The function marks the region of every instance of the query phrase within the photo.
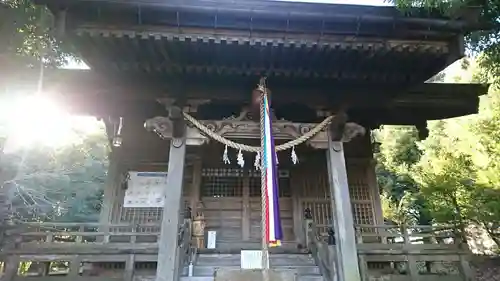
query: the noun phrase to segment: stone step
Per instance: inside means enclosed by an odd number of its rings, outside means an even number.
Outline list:
[[[215,249],[198,249],[199,254],[240,254],[241,250],[261,250],[261,243],[259,242],[257,243],[239,243],[236,245],[233,243],[219,243]],[[309,251],[306,249],[298,248],[296,243],[286,243],[285,241],[281,247],[277,247],[269,248],[269,252],[272,254],[303,254]]]
[[[234,257],[232,258],[238,257],[238,258],[242,255],[239,253],[230,253],[226,254],[212,253],[207,253],[201,254],[202,253],[198,254],[199,259],[200,258],[219,257],[223,258],[227,258]],[[278,253],[276,254],[270,254],[271,259],[272,258],[279,257],[301,258],[308,257],[310,258],[312,256],[308,253],[304,253],[284,254]]]
[[[323,276],[319,275],[312,275],[308,276],[298,276],[298,281],[324,281]]]
[[[271,267],[282,266],[314,266],[316,265],[314,261],[305,261],[283,260],[271,260],[269,264],[270,264]],[[196,266],[241,266],[241,261],[239,260],[218,260],[220,261],[214,260],[208,261],[204,260],[206,261],[197,261],[195,265]]]
[[[212,276],[199,276],[197,277],[181,277],[180,280],[183,281],[213,281],[216,279]],[[298,281],[323,281],[323,277],[321,276],[297,276],[299,277],[295,280]]]
[[[320,275],[320,271],[318,267],[314,265],[303,265],[299,266],[281,266],[273,267],[273,269],[280,271],[291,270],[296,271],[298,275]],[[239,266],[200,266],[198,265],[193,267],[193,276],[213,276],[216,270],[220,268],[229,269],[238,269],[241,267]],[[184,266],[182,274],[184,276],[188,276],[188,268]]]
[[[240,265],[241,259],[241,255],[237,254],[221,254],[217,255],[199,255],[196,262],[196,265],[215,265],[226,266]],[[313,258],[307,254],[299,254],[295,255],[271,255],[270,260],[270,266],[282,266],[305,265],[315,265]]]

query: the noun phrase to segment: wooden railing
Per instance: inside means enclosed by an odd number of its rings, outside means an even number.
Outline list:
[[[12,242],[7,243],[1,254],[3,259],[14,257],[34,261],[61,260],[76,259],[81,262],[119,261],[128,262],[129,257],[139,254],[142,262],[153,262],[157,259],[160,224],[144,224],[140,225],[120,224],[101,225],[96,223],[26,223],[10,231],[7,236]],[[364,280],[368,280],[371,263],[406,263],[406,273],[414,280],[424,280],[416,267],[417,262],[431,263],[443,261],[459,262],[461,275],[465,278],[471,275],[467,260],[469,251],[452,227],[411,226],[405,227],[390,225],[356,225],[356,240],[361,274]],[[315,225],[311,219],[304,219],[305,244],[312,252],[326,281],[335,280],[335,242],[332,233],[328,233],[329,225]],[[178,236],[182,263],[189,263],[197,254],[190,244],[191,229],[185,223]]]
[[[386,225],[355,225],[357,249],[362,280],[371,280],[377,269],[372,266],[388,266],[392,268],[380,270],[376,274],[389,276],[387,280],[437,280],[441,281],[450,280],[471,280],[472,273],[468,261],[470,252],[460,235],[453,226],[408,226]],[[335,239],[334,234],[329,225],[314,224],[311,219],[306,218],[304,228],[306,244],[316,260],[317,264],[326,280],[335,280]],[[431,270],[432,266],[440,263],[445,264],[452,263],[456,264],[458,275],[439,275]],[[396,272],[395,265],[404,264],[397,274],[392,274],[391,270]]]
[[[105,225],[96,223],[23,223],[8,231],[5,236],[7,242],[4,251],[21,251],[27,248],[44,248],[57,250],[62,247],[76,247],[84,245],[90,247],[93,245],[106,248],[106,244],[112,247],[125,247],[134,248],[139,244],[143,246],[158,244],[160,233],[160,224],[109,224]]]
[[[400,250],[406,253],[410,252],[414,249],[418,249],[418,251],[447,250],[451,250],[458,253],[462,246],[461,242],[453,226],[408,226],[386,225],[355,225],[358,248],[361,252],[365,251],[369,251],[373,253],[378,250],[387,250],[396,251]]]
[[[143,224],[139,225],[121,224],[112,224],[104,225],[96,223],[24,223],[8,231],[7,236],[13,243],[6,242],[1,258],[5,263],[5,280],[23,280],[29,277],[29,273],[17,277],[18,268],[27,262],[42,263],[46,266],[52,262],[66,263],[67,269],[58,273],[77,280],[82,272],[82,265],[86,263],[124,263],[125,267],[120,269],[124,275],[116,276],[117,280],[132,281],[134,273],[134,265],[138,262],[157,262],[158,244],[160,237],[160,224]],[[191,233],[192,226],[190,220],[186,219],[180,227],[178,237],[178,244],[180,256],[178,270],[180,270],[194,258],[195,252],[192,246]],[[54,276],[44,269],[40,276]],[[92,276],[89,280],[95,280]]]

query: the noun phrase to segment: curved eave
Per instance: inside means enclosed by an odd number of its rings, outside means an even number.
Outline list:
[[[359,38],[348,40],[342,36],[327,35],[313,38],[305,36],[290,35],[283,39],[279,34],[264,34],[260,38],[258,33],[251,35],[246,32],[223,30],[216,31],[184,28],[180,31],[174,28],[151,29],[144,31],[134,28],[102,29],[95,27],[78,28],[72,40],[81,52],[84,59],[94,70],[104,73],[141,72],[147,75],[179,75],[208,76],[216,74],[221,79],[228,79],[232,76],[241,76],[252,77],[257,76],[324,79],[354,83],[380,82],[384,81],[393,84],[410,84],[423,82],[445,67],[449,61],[456,60],[460,56],[452,52],[448,44],[441,42],[420,42],[414,41]]]
[[[416,9],[409,10],[404,13],[393,7],[356,5],[325,3],[308,3],[288,1],[258,0],[172,0],[168,1],[158,0],[34,0],[38,3],[46,4],[55,9],[63,6],[67,7],[76,6],[81,7],[81,3],[88,7],[95,7],[104,8],[108,6],[119,7],[138,7],[145,8],[152,7],[156,9],[173,10],[183,12],[188,11],[208,15],[214,15],[226,13],[254,16],[270,16],[274,18],[303,19],[325,19],[332,18],[355,19],[359,22],[370,23],[379,23],[384,22],[414,24],[418,25],[422,28],[437,27],[447,27],[462,31],[477,28],[477,17],[473,17],[479,9],[471,8],[460,10],[458,14],[452,18],[444,16],[440,11],[430,11],[423,9]]]

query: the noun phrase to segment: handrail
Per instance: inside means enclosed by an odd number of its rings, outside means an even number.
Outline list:
[[[424,240],[429,241],[433,244],[452,244],[450,243],[442,243],[447,239],[455,240],[457,237],[455,226],[451,225],[440,225],[436,226],[422,225],[404,226],[408,240],[407,243],[411,244],[420,242]],[[395,243],[397,244],[402,242],[404,236],[401,230],[403,226],[397,225],[377,225],[355,224],[354,226],[358,234],[358,238],[363,238],[358,242],[367,243]],[[325,224],[315,224],[316,229],[327,229],[332,226]],[[317,234],[321,237],[327,237],[328,233],[325,231]]]
[[[320,239],[318,234],[318,230],[314,222],[310,220],[305,220],[304,223],[305,235],[306,233],[308,243],[307,247],[309,248],[317,266],[318,266],[321,273],[325,281],[331,281],[335,280],[335,274],[334,263],[330,258],[330,254],[328,246],[325,242]]]
[[[18,249],[25,245],[31,247],[47,247],[53,244],[59,247],[71,247],[74,245],[97,245],[121,243],[135,244],[145,245],[158,243],[160,235],[160,224],[154,223],[139,224],[123,223],[114,224],[112,223],[99,223],[45,222],[40,223],[34,222],[25,222],[19,221],[4,231],[4,242],[7,243],[4,249]]]
[[[76,222],[78,223],[70,222],[19,222],[18,225],[23,225],[35,227],[44,227],[48,226],[59,227],[82,227],[80,226],[87,227],[137,227],[135,226],[144,227],[160,227],[162,223],[146,223],[142,224],[126,223],[110,223],[88,222]]]
[[[449,260],[454,260],[461,259],[468,253],[461,244],[460,234],[456,232],[456,227],[452,225],[375,225],[357,224],[352,226],[356,229],[356,241],[360,267],[364,268],[361,273],[365,277],[368,275],[366,258],[375,261],[393,261],[393,259],[409,259],[408,263],[412,266],[411,273],[415,274],[416,261],[421,254],[426,255],[427,262],[436,261],[440,259]],[[311,215],[306,213],[306,217],[304,227],[306,244],[316,262],[325,281],[331,281],[336,279],[334,253],[332,248],[327,245],[326,240],[330,244],[331,234],[327,230],[331,228],[331,225],[321,224],[315,224]],[[389,255],[390,257],[381,259],[381,255]]]

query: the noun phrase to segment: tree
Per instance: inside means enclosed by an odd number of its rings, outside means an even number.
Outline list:
[[[446,224],[453,224],[461,235],[465,235],[467,227],[471,224],[477,224],[483,227],[494,241],[498,244],[498,222],[500,218],[500,190],[489,184],[480,180],[478,176],[482,170],[482,166],[476,165],[473,158],[478,156],[472,151],[476,149],[467,142],[467,131],[457,130],[458,119],[445,122],[443,121],[433,124],[429,138],[421,144],[424,154],[420,162],[415,168],[412,176],[419,185],[422,196],[426,198],[429,210],[435,223]],[[468,122],[474,122],[474,119],[469,119]],[[462,136],[456,133],[463,132]]]
[[[45,6],[36,6],[32,0],[2,0],[0,4],[0,69],[8,70],[1,73],[11,73],[15,70],[24,67],[28,67],[39,66],[42,61],[45,66],[59,66],[65,63],[74,53],[71,45],[65,44],[55,38],[52,26],[54,21],[52,15]]]
[[[398,216],[406,215],[413,219],[406,222],[425,224],[417,217],[424,218],[430,224],[453,224],[460,235],[474,235],[470,231],[470,226],[478,226],[484,230],[499,247],[500,245],[500,94],[498,83],[489,71],[483,67],[481,57],[475,60],[467,60],[458,76],[444,78],[458,82],[495,82],[486,96],[481,97],[478,114],[445,120],[428,122],[429,136],[426,140],[418,141],[414,129],[406,127],[383,127],[377,134],[377,139],[382,142],[381,149],[376,156],[379,163],[377,167],[377,176],[383,191],[383,207],[387,218],[398,221]],[[413,195],[405,198],[405,204],[399,203],[403,195],[408,196]]]
[[[23,150],[13,154],[6,154],[2,162],[2,166],[9,179],[3,185],[8,187],[11,192],[13,217],[26,221],[97,221],[102,201],[104,183],[108,164],[107,159],[108,149],[107,140],[104,134],[82,135],[79,143],[60,148],[54,148],[38,146]]]
[[[413,126],[384,126],[376,132],[376,139],[381,142],[380,151],[374,155],[377,160],[376,170],[378,183],[382,190],[384,200],[388,200],[385,204],[386,208],[385,213],[386,219],[393,220],[395,215],[399,217],[404,216],[406,223],[417,223],[421,225],[427,225],[432,221],[426,207],[426,200],[419,194],[419,187],[413,178],[411,172],[414,166],[420,159],[422,153],[418,147],[418,131]],[[401,223],[401,219],[396,219],[396,222]]]

